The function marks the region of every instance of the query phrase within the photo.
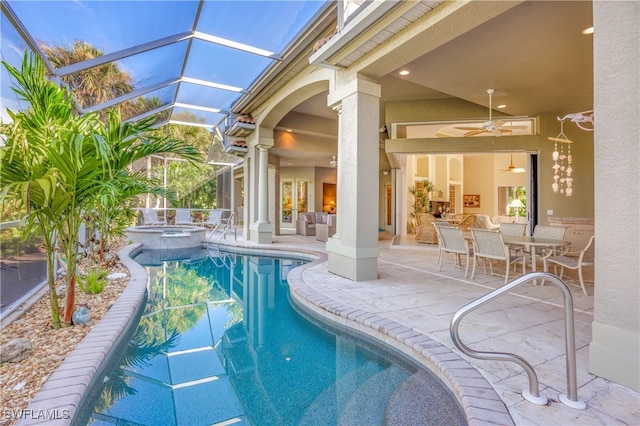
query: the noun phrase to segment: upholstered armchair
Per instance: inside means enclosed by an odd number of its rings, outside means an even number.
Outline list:
[[[476,215],[465,215],[465,216],[457,226],[461,229],[464,230],[469,230],[476,227],[475,224],[477,219]]]
[[[337,216],[334,214],[329,214],[327,217],[326,223],[316,223],[316,240],[321,241],[327,241],[329,237],[333,236],[335,234],[336,230]]]
[[[476,214],[474,215],[476,218],[475,223],[473,227],[476,228],[482,229],[495,230],[499,228],[501,226],[498,224],[494,224],[489,216],[485,214]]]
[[[306,236],[316,236],[316,217],[314,213],[304,212],[306,213],[299,213],[298,218],[296,222],[296,233]]]
[[[433,224],[436,220],[435,216],[427,213],[418,213],[416,216],[416,220],[417,224],[416,229],[416,241],[420,242],[433,244],[438,243],[438,240],[435,228]]]
[[[317,224],[322,223],[327,223],[328,213],[324,212],[303,212],[305,213],[300,213],[296,222],[296,233],[307,236],[316,236],[316,228]]]

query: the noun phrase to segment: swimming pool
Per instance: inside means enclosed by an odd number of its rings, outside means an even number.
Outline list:
[[[153,251],[143,251],[134,259],[146,267],[149,276],[148,301],[133,337],[121,356],[121,360],[108,375],[89,406],[82,409],[89,424],[193,425],[208,424],[282,425],[393,424],[393,409],[389,401],[401,399],[403,386],[415,376],[418,369],[412,364],[365,341],[304,317],[290,304],[286,274],[305,261],[217,251],[198,250],[181,256],[181,260],[168,260]],[[438,406],[433,424],[465,424],[464,416],[454,399],[437,379],[432,379],[429,389]]]

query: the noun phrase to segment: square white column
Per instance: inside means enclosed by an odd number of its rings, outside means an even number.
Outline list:
[[[355,78],[329,94],[329,105],[339,112],[338,158],[337,175],[337,202],[338,210],[336,234],[327,241],[328,263],[328,271],[355,281],[377,279],[377,265],[379,252],[378,241],[378,217],[379,155],[378,134],[380,85],[368,81]]]

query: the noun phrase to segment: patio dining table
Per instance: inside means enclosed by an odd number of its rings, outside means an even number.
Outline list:
[[[531,271],[536,271],[536,247],[543,247],[552,250],[561,247],[565,247],[570,245],[570,241],[563,240],[543,238],[528,236],[514,236],[504,235],[503,238],[505,244],[512,245],[519,245],[525,247],[531,254]]]

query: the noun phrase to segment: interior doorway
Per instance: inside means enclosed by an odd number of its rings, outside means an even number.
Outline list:
[[[295,223],[299,213],[307,212],[309,207],[311,196],[310,189],[311,185],[311,181],[307,179],[284,179],[281,181],[280,216],[280,228],[295,228]]]

